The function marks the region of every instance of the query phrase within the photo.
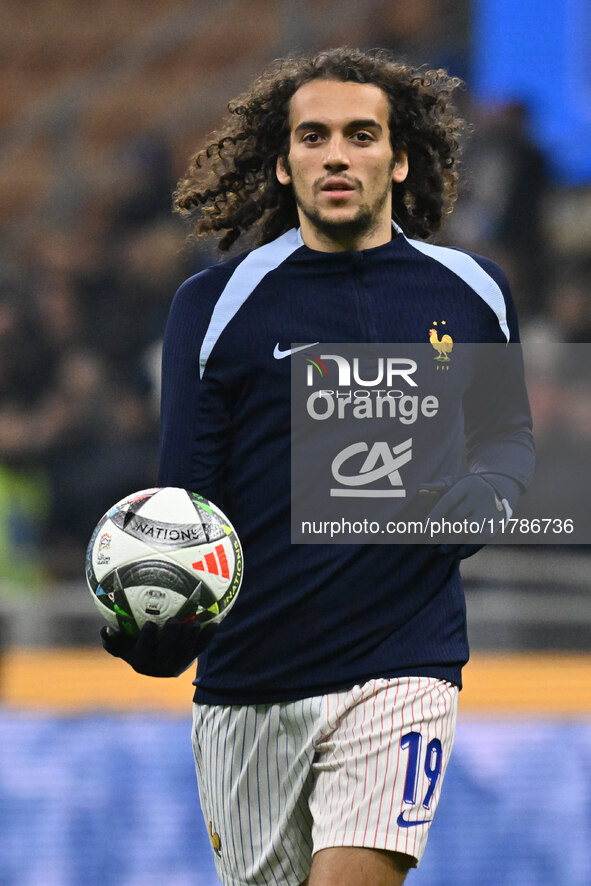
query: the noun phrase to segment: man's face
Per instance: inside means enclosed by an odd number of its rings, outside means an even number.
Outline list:
[[[300,87],[290,101],[290,145],[287,159],[279,158],[277,162],[277,176],[280,183],[293,186],[304,241],[309,247],[325,251],[366,248],[384,243],[391,239],[392,182],[403,182],[409,169],[404,151],[394,157],[390,141],[389,124],[389,106],[386,94],[378,86],[330,80],[313,80]]]

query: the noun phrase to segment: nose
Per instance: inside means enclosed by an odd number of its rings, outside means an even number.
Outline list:
[[[339,135],[334,135],[327,143],[327,150],[324,159],[324,167],[328,170],[344,169],[349,167],[349,160],[345,140]]]

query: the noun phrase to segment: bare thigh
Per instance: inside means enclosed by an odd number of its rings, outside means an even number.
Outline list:
[[[314,855],[309,877],[302,886],[402,886],[409,869],[414,866],[415,860],[410,856],[396,852],[356,847],[336,847],[321,850]]]

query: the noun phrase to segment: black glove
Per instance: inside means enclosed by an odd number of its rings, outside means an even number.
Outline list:
[[[136,637],[131,637],[122,631],[109,626],[103,626],[100,632],[103,647],[109,653],[126,661],[138,673],[155,677],[175,677],[184,672],[209,643],[218,625],[209,625],[201,629],[198,620],[182,623],[177,618],[169,618],[161,629],[153,622],[147,622]]]
[[[480,539],[485,539],[479,544],[456,543],[443,543],[436,546],[443,554],[454,554],[460,559],[465,559],[480,550],[496,533],[507,518],[511,516],[511,508],[506,500],[501,500],[493,486],[479,474],[469,474],[462,477],[450,486],[446,483],[424,484],[419,494],[439,496],[437,502],[426,518],[432,522],[446,520],[450,522],[459,521],[478,522],[483,528],[477,534]]]

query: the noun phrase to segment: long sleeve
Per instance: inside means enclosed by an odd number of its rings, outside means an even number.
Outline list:
[[[158,481],[160,485],[180,486],[198,492],[223,507],[224,489],[224,467],[230,417],[229,405],[221,384],[210,373],[200,378],[198,361],[201,344],[207,328],[211,311],[208,306],[205,289],[199,286],[199,276],[185,282],[176,294],[173,301],[164,337],[162,367],[162,408],[161,457]]]
[[[484,475],[514,508],[520,495],[527,489],[533,477],[535,454],[531,415],[525,382],[525,375],[516,314],[507,282],[497,269],[497,275],[507,306],[507,320],[511,337],[509,343],[473,345],[475,362],[478,367],[473,381],[464,398],[467,461],[470,471]]]

